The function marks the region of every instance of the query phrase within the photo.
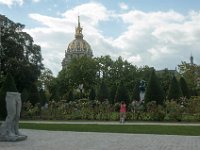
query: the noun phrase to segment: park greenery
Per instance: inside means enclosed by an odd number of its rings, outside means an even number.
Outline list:
[[[98,132],[111,133],[115,133],[142,134],[151,134],[178,135],[182,135],[199,136],[200,134],[199,126],[177,126],[157,125],[112,125],[108,125],[88,124],[57,124],[53,123],[49,124],[48,122],[48,125],[44,123],[20,123],[20,127],[27,129],[47,130],[50,131],[67,131],[86,132]]]
[[[156,70],[152,67],[147,66],[138,67],[119,56],[115,61],[108,55],[99,57],[91,58],[84,56],[80,58],[74,58],[69,65],[58,73],[57,77],[53,76],[52,71],[44,66],[42,63],[41,49],[39,45],[34,44],[33,38],[27,33],[23,31],[24,25],[18,23],[14,23],[9,26],[1,26],[1,45],[0,95],[0,101],[1,109],[0,118],[4,119],[6,115],[5,102],[5,93],[11,88],[21,93],[23,105],[22,110],[22,118],[27,119],[49,119],[53,120],[57,119],[72,120],[119,120],[118,114],[120,102],[125,100],[127,108],[126,120],[164,121],[200,121],[200,88],[197,80],[200,74],[200,66],[195,64],[189,63],[182,61],[177,70],[170,70],[166,69],[160,70]],[[144,101],[140,101],[140,80],[145,81],[146,85],[144,89],[145,93]]]

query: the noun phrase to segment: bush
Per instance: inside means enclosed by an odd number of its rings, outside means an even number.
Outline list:
[[[166,101],[166,114],[167,112],[166,116],[166,120],[177,121],[181,121],[182,119],[182,114],[183,110],[180,104],[179,104],[175,101]]]
[[[186,105],[187,109],[187,113],[192,114],[200,113],[200,97],[198,96],[196,97],[192,97],[188,100]]]
[[[149,119],[153,121],[163,121],[165,117],[165,113],[164,108],[160,105],[156,105],[156,101],[152,101],[148,103],[147,104],[147,111],[149,114],[150,118]]]
[[[119,121],[119,111],[120,103],[111,104],[107,101],[102,102],[95,100],[91,101],[87,99],[79,99],[81,100],[71,101],[67,103],[65,100],[57,102],[53,101],[49,101],[48,107],[40,108],[40,105],[33,106],[30,102],[25,102],[23,105],[22,114],[22,118],[27,119],[51,119],[58,120],[56,119],[75,120],[98,120]],[[193,97],[185,102],[180,104],[175,101],[166,101],[164,109],[163,106],[157,105],[155,101],[148,102],[145,110],[143,103],[137,102],[129,106],[127,110],[131,110],[126,113],[126,120],[131,121],[135,120],[144,121],[164,121],[162,120],[171,121],[200,121],[200,101],[199,97]]]

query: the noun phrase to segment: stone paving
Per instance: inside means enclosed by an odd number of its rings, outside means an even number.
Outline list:
[[[162,135],[140,134],[130,134],[108,133],[82,132],[56,131],[33,130],[27,129],[20,129],[24,134],[28,135],[28,139],[26,141],[16,142],[0,142],[0,150],[200,150],[200,136],[188,136],[166,135]]]

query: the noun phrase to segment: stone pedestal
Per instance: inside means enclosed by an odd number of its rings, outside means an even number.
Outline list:
[[[21,109],[21,94],[17,92],[7,92],[6,95],[6,101],[7,115],[6,119],[2,124],[0,128],[0,141],[19,141],[27,139],[27,137],[26,135],[22,135],[19,131],[19,121]]]

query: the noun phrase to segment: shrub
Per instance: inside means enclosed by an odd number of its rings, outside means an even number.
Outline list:
[[[192,97],[188,100],[187,105],[187,112],[191,114],[193,114],[200,113],[200,97]]]
[[[179,121],[183,120],[182,119],[182,108],[180,104],[179,104],[175,101],[166,101],[165,106],[166,104],[166,114],[167,112],[166,120]]]
[[[163,121],[165,117],[165,112],[162,106],[161,105],[157,105],[156,102],[157,101],[153,101],[148,103],[147,104],[147,112],[148,112],[150,116],[150,120],[157,121]]]

